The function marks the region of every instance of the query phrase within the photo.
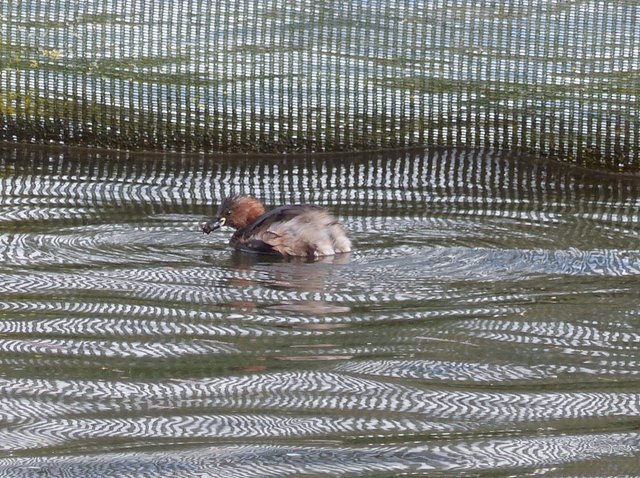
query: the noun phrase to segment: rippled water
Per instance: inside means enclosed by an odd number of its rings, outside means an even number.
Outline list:
[[[190,157],[129,157],[125,154],[5,149],[0,155],[0,476],[147,477],[342,475],[356,476],[537,474],[551,476],[638,475],[640,457],[640,180],[585,172],[543,162],[479,152],[449,150],[304,158]],[[326,205],[344,220],[354,240],[354,253],[313,263],[234,255],[227,246],[228,230],[202,236],[196,225],[230,192],[254,193],[267,203],[312,202]]]

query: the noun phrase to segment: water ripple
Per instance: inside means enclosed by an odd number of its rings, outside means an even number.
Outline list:
[[[207,340],[192,340],[188,342],[164,343],[156,343],[128,341],[81,340],[61,339],[49,339],[31,338],[27,340],[5,339],[0,342],[0,353],[25,354],[29,355],[68,356],[120,357],[125,358],[164,358],[189,355],[202,355],[228,353],[238,353],[237,349],[229,344]]]
[[[80,318],[66,317],[47,319],[33,319],[26,321],[6,320],[0,321],[0,335],[64,335],[74,336],[83,335],[94,335],[116,337],[171,337],[178,336],[201,337],[222,337],[229,336],[234,337],[250,335],[256,336],[263,335],[303,333],[299,331],[288,331],[255,327],[245,324],[225,323],[221,324],[203,323],[190,323],[154,320],[147,320],[127,318]],[[313,332],[304,332],[308,334]]]
[[[125,409],[142,411],[169,406],[175,409],[199,407],[206,408],[215,403],[218,408],[253,410],[294,411],[317,410],[360,413],[390,410],[411,413],[415,418],[435,420],[453,420],[451,426],[461,423],[467,427],[474,422],[478,425],[494,422],[508,424],[592,417],[635,417],[640,411],[640,395],[631,393],[573,392],[523,393],[443,390],[390,383],[377,379],[347,375],[334,372],[291,372],[231,377],[222,379],[179,380],[157,383],[99,381],[6,380],[0,381],[0,392],[5,397],[49,397],[50,402],[62,401],[101,402],[104,397],[118,401],[113,404],[115,410]],[[465,422],[455,422],[456,417],[465,417]]]
[[[0,459],[0,474],[9,477],[37,477],[53,472],[71,476],[100,477],[135,476],[162,477],[191,477],[199,474],[219,478],[242,478],[297,476],[303,474],[321,474],[339,476],[371,476],[378,473],[395,474],[422,474],[441,471],[449,473],[480,472],[499,470],[506,472],[531,472],[558,471],[558,467],[576,461],[601,460],[612,455],[633,456],[640,450],[640,436],[636,433],[615,433],[611,434],[569,434],[564,436],[544,435],[532,438],[452,441],[437,445],[413,446],[386,446],[376,445],[365,447],[323,445],[311,447],[305,446],[269,444],[202,446],[176,450],[169,457],[165,451],[131,451],[85,456],[10,458]],[[610,468],[610,474],[635,474],[634,463]]]
[[[0,461],[0,476],[237,476],[485,474],[636,475],[640,441],[636,431],[640,414],[639,376],[640,187],[637,178],[595,174],[528,158],[505,157],[489,152],[437,150],[340,156],[259,158],[156,155],[139,161],[116,152],[49,153],[42,149],[7,156],[0,150]],[[225,195],[241,192],[257,195],[268,205],[307,201],[327,206],[347,225],[355,245],[352,254],[311,262],[234,254],[228,247],[230,230],[203,236],[196,226]]]
[[[515,364],[491,364],[445,361],[385,360],[387,361],[365,361],[344,363],[334,368],[335,371],[373,376],[384,376],[400,378],[424,379],[432,381],[442,380],[443,381],[490,382],[494,383],[498,382],[518,380],[532,380],[546,378],[555,373],[552,368],[543,366],[522,366]]]

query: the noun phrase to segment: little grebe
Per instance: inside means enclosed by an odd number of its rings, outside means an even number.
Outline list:
[[[200,224],[202,231],[207,234],[224,225],[237,229],[230,241],[230,245],[238,250],[247,252],[273,254],[285,256],[305,256],[309,257],[328,256],[351,251],[351,243],[341,223],[324,208],[314,205],[291,205],[281,206],[267,212],[262,204],[256,198],[249,196],[232,196],[224,199],[218,209],[216,216],[209,221]]]

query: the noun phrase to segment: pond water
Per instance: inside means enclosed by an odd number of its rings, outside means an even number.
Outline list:
[[[483,151],[441,150],[305,157],[132,156],[116,153],[3,147],[0,158],[0,476],[125,477],[222,477],[460,475],[505,476],[511,474],[562,476],[637,475],[640,456],[640,180],[573,169],[563,165]],[[252,193],[272,205],[307,202],[325,205],[343,220],[355,244],[351,254],[315,262],[246,256],[228,249],[229,229],[203,236],[197,227],[223,196],[233,192]]]

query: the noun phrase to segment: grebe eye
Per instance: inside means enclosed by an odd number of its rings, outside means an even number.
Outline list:
[[[232,212],[230,209],[226,211],[226,215],[231,215],[232,213]]]

